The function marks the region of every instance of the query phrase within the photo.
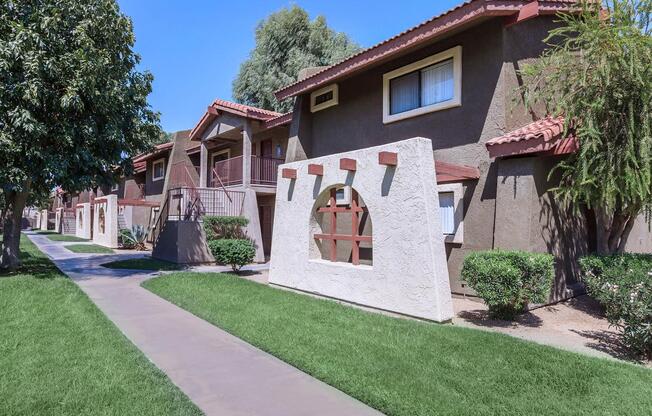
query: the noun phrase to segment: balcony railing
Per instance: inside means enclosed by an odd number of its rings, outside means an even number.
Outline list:
[[[243,166],[244,156],[240,156],[216,162],[212,171],[210,185],[212,187],[220,187],[219,181],[225,186],[239,185],[243,183]],[[277,181],[277,174],[278,166],[284,163],[284,159],[267,157],[251,156],[251,184],[262,185],[275,186]],[[219,176],[219,179],[215,175]]]

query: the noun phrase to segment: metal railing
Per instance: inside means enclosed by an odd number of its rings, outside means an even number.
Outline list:
[[[168,221],[189,220],[197,220],[206,215],[217,216],[241,216],[244,203],[244,192],[238,191],[229,191],[221,189],[211,188],[179,187],[168,190],[161,209],[150,234],[150,242],[155,244]]]
[[[244,170],[243,165],[244,160],[243,155],[216,162],[211,174],[210,187],[216,187],[220,186],[218,178],[223,186],[229,186],[243,184],[243,174]],[[284,159],[267,157],[263,157],[252,155],[250,159],[251,163],[250,171],[252,184],[276,186],[277,181],[277,172],[279,165],[284,164]]]
[[[284,159],[267,157],[251,156],[251,184],[272,185],[276,185],[277,181],[277,172],[280,165],[284,163]]]

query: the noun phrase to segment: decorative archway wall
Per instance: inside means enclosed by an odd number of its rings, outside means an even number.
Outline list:
[[[48,211],[46,210],[42,210],[40,216],[40,230],[45,231],[49,230],[48,229]]]
[[[118,248],[118,203],[116,195],[108,195],[94,199],[93,216],[93,243],[112,248]]]
[[[436,178],[431,140],[422,138],[415,138],[380,146],[286,164],[280,167],[276,193],[275,225],[272,247],[269,283],[412,316],[437,321],[446,321],[452,319],[453,313],[445,251],[440,221]],[[326,206],[324,199],[330,198],[330,189],[346,186],[360,195],[373,225],[371,239],[372,262],[355,264],[338,255],[334,261],[323,253],[324,231],[315,215],[315,210]]]
[[[82,238],[87,239],[91,239],[92,234],[91,203],[82,203],[76,205],[76,222],[75,220],[76,228],[76,236]]]

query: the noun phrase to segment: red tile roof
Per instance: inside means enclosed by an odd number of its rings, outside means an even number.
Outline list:
[[[564,131],[564,121],[563,117],[558,117],[554,118],[550,116],[546,117],[546,118],[533,122],[506,134],[489,140],[486,144],[487,147],[499,144],[509,143],[538,138],[543,138],[544,141],[550,141],[557,138]]]
[[[237,115],[238,116],[265,122],[282,116],[283,114],[276,112],[238,103],[236,103],[220,99],[216,99],[208,108],[207,110],[200,120],[190,133],[191,140],[196,140],[199,136],[221,112],[225,112]]]
[[[246,116],[252,118],[263,120],[269,120],[267,119],[278,117],[283,114],[276,112],[255,107],[243,104],[228,101],[220,99],[216,99],[212,106],[218,109],[221,107],[226,110],[230,110],[241,113]]]
[[[431,41],[452,30],[480,19],[499,16],[508,16],[519,13],[520,9],[532,2],[531,0],[469,0],[445,12],[375,45],[359,52],[337,63],[318,71],[310,76],[284,87],[275,92],[277,99],[281,100],[304,93],[383,61],[405,51],[407,49]],[[577,9],[576,4],[579,0],[539,0],[536,14],[553,14],[563,11],[570,11]]]
[[[562,137],[564,130],[564,117],[547,117],[528,124],[518,129],[501,136],[492,139],[486,142],[486,146],[489,152],[491,157],[498,157],[523,154],[546,152],[552,151],[555,154],[560,154],[569,153],[576,150],[577,146],[576,141],[573,136]]]
[[[286,125],[290,124],[292,119],[292,112],[288,112],[288,113],[283,114],[274,118],[267,120],[264,122],[263,127],[264,129],[268,129],[279,126]]]

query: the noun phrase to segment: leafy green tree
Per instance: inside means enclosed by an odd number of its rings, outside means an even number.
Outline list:
[[[133,51],[134,38],[130,19],[121,13],[114,0],[6,0],[0,3],[0,167],[0,180],[5,202],[3,213],[4,232],[0,267],[14,269],[19,266],[18,252],[21,215],[27,199],[37,200],[58,185],[70,192],[112,183],[123,171],[129,172],[131,161],[126,157],[147,151],[160,134],[158,115],[148,106],[147,97],[151,90],[152,74],[135,70],[140,58]]]
[[[296,81],[299,71],[305,68],[331,65],[357,52],[361,48],[342,33],[337,33],[328,28],[325,18],[321,15],[311,22],[306,11],[296,5],[272,14],[258,25],[256,32],[256,45],[247,60],[242,63],[239,73],[233,84],[233,96],[238,102],[280,112],[286,112],[292,109],[292,101],[277,102],[273,92],[284,86]]]
[[[549,32],[550,47],[537,62],[524,67],[522,73],[525,79],[524,94],[526,104],[532,109],[544,105],[548,114],[564,116],[566,133],[572,132],[578,140],[579,150],[559,163],[556,170],[561,174],[561,181],[555,192],[561,200],[571,204],[578,209],[583,206],[592,210],[595,218],[596,246],[599,253],[623,252],[637,215],[649,213],[652,206],[652,40],[650,34],[650,12],[652,8],[650,0],[613,0],[603,2],[601,10],[599,2],[583,2],[581,14],[560,16],[561,26]]]

